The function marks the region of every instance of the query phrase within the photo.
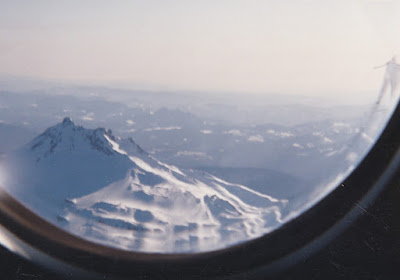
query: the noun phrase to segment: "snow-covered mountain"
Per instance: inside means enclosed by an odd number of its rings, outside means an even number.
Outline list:
[[[102,128],[88,129],[75,125],[68,117],[63,122],[47,129],[45,132],[5,159],[6,164],[2,164],[3,185],[15,196],[33,210],[45,218],[72,233],[93,241],[125,249],[149,252],[193,252],[217,249],[263,235],[281,224],[283,212],[287,201],[266,195],[237,184],[231,184],[205,172],[190,170],[183,170],[161,163],[142,150],[131,138],[121,139],[114,136],[111,131]]]

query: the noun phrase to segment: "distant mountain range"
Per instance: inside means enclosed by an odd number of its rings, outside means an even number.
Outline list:
[[[90,240],[125,249],[150,252],[191,252],[218,249],[262,235],[280,226],[288,200],[275,198],[242,185],[229,183],[207,172],[181,169],[160,162],[141,149],[131,138],[123,139],[115,137],[111,131],[102,128],[88,129],[75,125],[70,118],[65,118],[61,123],[49,128],[43,133],[7,157],[6,174],[10,180],[2,182],[8,190],[30,208],[48,220],[74,234]]]

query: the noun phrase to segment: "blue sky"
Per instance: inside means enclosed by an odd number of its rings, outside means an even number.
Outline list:
[[[372,68],[389,60],[393,54],[400,53],[400,19],[400,1],[378,0],[334,0],[330,1],[310,0],[251,0],[247,1],[231,0],[219,0],[185,1],[181,0],[159,1],[107,1],[99,0],[77,1],[24,0],[16,1],[2,0],[0,4],[0,74],[7,74],[76,81],[121,84],[154,89],[266,93],[315,94],[336,93],[344,96],[350,92],[362,97],[362,92],[373,91],[379,88],[383,72]]]

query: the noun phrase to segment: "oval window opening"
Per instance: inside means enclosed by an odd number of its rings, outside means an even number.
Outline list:
[[[0,31],[0,84],[0,185],[33,212],[65,231],[93,242],[129,251],[152,253],[194,253],[218,250],[263,236],[298,216],[322,199],[350,174],[375,143],[398,102],[400,87],[400,60],[396,53],[400,40],[391,36],[400,29],[397,18],[400,4],[389,1],[326,1],[322,3],[253,1],[249,2],[233,1],[190,3],[175,0],[170,3],[108,3],[68,1],[56,6],[34,3],[0,3],[0,15],[5,26]]]

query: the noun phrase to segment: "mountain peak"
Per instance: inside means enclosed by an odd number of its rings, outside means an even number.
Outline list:
[[[95,150],[100,152],[109,156],[116,154],[110,142],[104,136],[108,134],[110,138],[114,139],[111,132],[103,128],[91,129],[86,129],[81,126],[76,126],[70,117],[65,117],[62,122],[49,128],[43,133],[33,140],[29,145],[31,150],[36,152],[37,161],[52,154],[60,152],[64,153],[68,153],[72,151],[86,152]]]
[[[64,127],[67,126],[73,125],[73,126],[75,125],[73,121],[72,121],[70,117],[65,117],[62,122],[62,124]]]
[[[87,129],[74,123],[69,117],[65,117],[62,122],[50,127],[40,135],[27,144],[28,148],[33,152],[37,162],[38,161],[51,155],[60,153],[64,156],[73,152],[86,154],[95,152],[99,152],[108,156],[122,155],[126,157],[125,152],[138,155],[149,156],[131,139],[120,139],[119,137],[115,137],[110,129],[101,128],[101,127],[94,129]]]

